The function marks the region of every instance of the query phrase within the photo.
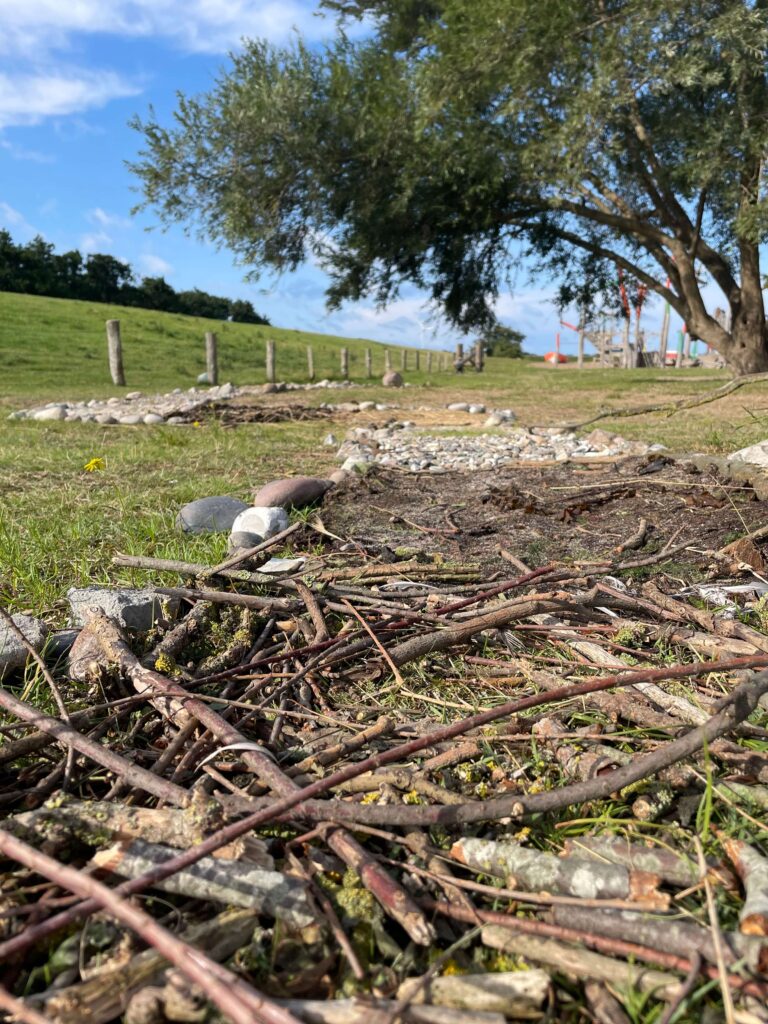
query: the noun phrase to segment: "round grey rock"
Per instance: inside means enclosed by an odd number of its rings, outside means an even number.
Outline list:
[[[403,377],[396,371],[389,370],[383,375],[381,382],[384,387],[393,387],[395,388],[403,386]]]
[[[142,422],[147,425],[157,425],[165,423],[164,417],[156,413],[147,413],[143,418]]]
[[[247,503],[228,496],[213,496],[195,500],[180,508],[176,521],[177,528],[189,533],[228,532],[231,528],[234,522],[240,513],[249,508]]]
[[[26,648],[10,629],[4,621],[0,621],[0,679],[10,672],[24,668],[28,657],[28,652]],[[14,624],[18,627],[29,642],[37,651],[41,650],[44,644],[47,632],[47,624],[41,620],[22,614],[18,613],[11,616]]]
[[[238,550],[245,549],[249,549],[257,546],[263,542],[264,538],[255,533],[243,531],[233,531],[228,538],[228,553],[232,553]]]
[[[142,631],[150,630],[156,622],[168,618],[174,618],[177,613],[179,605],[178,599],[165,596],[148,589],[111,588],[93,585],[85,588],[71,588],[67,593],[73,624],[83,626],[88,621],[90,609],[97,608],[123,628]]]

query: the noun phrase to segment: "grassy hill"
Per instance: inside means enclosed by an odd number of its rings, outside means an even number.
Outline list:
[[[109,377],[106,352],[105,320],[121,320],[126,378],[129,389],[157,391],[194,386],[197,376],[205,370],[204,332],[215,331],[219,338],[219,380],[240,384],[264,382],[265,344],[269,338],[277,343],[277,379],[307,381],[306,345],[313,346],[316,379],[340,377],[340,348],[349,348],[351,379],[364,380],[364,348],[372,348],[374,375],[382,375],[386,348],[392,348],[394,368],[400,367],[398,349],[373,342],[257,325],[241,324],[105,304],[0,292],[0,397],[28,395],[41,398],[52,396],[80,397],[117,393]]]

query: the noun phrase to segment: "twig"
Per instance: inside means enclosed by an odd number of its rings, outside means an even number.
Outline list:
[[[267,1024],[300,1024],[295,1017],[257,992],[235,975],[174,936],[138,907],[127,902],[94,878],[61,864],[0,829],[0,851],[35,872],[81,896],[93,900],[111,915],[133,930],[179,969],[194,983],[200,985],[208,998],[218,1006],[221,1012],[238,1024],[252,1024],[254,1018]]]
[[[290,525],[285,529],[272,537],[248,549],[243,549],[219,564],[211,568],[207,568],[199,574],[199,578],[203,580],[239,565],[256,555],[279,544],[305,525],[301,522],[297,522]]]

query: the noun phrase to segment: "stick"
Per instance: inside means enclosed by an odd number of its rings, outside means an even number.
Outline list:
[[[202,580],[206,579],[223,571],[234,567],[262,552],[277,545],[305,525],[301,522],[290,524],[286,529],[263,541],[251,548],[241,550],[231,557],[211,568],[207,568],[199,575]]]
[[[696,407],[719,399],[746,385],[768,381],[768,373],[764,372],[740,377],[730,381],[718,388],[703,395],[685,399],[675,402],[659,403],[633,408],[629,407],[601,412],[587,420],[572,424],[560,425],[562,430],[577,430],[605,418],[624,418],[656,412],[667,412],[671,415],[679,411]]]
[[[0,852],[76,894],[93,900],[111,915],[131,929],[172,963],[190,980],[201,987],[209,999],[216,1004],[224,1015],[238,1024],[252,1024],[254,1017],[266,1024],[300,1024],[295,1017],[260,994],[235,975],[174,936],[142,910],[126,901],[98,881],[39,852],[0,829]]]
[[[123,894],[141,893],[149,886],[224,846],[260,825],[273,821],[302,804],[298,817],[307,817],[311,799],[350,779],[387,764],[402,760],[421,750],[518,711],[548,703],[554,696],[544,693],[510,702],[385,751],[378,753],[279,799],[222,828],[199,844],[137,879],[122,885],[116,890]],[[646,679],[704,675],[714,671],[726,671],[767,665],[768,657],[756,657],[724,661],[615,676],[563,688],[557,697],[568,697]],[[99,905],[96,901],[88,900],[36,926],[28,928],[24,934],[0,944],[0,960],[28,948],[40,939],[94,911]],[[732,718],[739,721],[750,714],[763,692],[768,691],[768,672],[739,686],[728,700],[728,710],[733,709]],[[478,805],[466,820],[494,820],[495,811],[499,811],[499,817],[507,817],[507,798],[491,802],[496,806],[489,812],[490,802]],[[716,729],[701,727],[684,736],[683,741],[695,737],[694,750],[699,740],[712,739],[714,735],[702,736],[703,732],[719,734],[717,727],[725,731],[733,727],[734,721],[717,716]],[[428,808],[355,807],[354,812],[425,812]],[[349,809],[323,801],[321,815],[327,818]],[[529,809],[538,799],[547,802],[552,794],[544,793],[524,798]],[[439,808],[442,814],[454,816],[456,807]],[[423,824],[423,814],[418,814],[416,824]],[[567,788],[571,792],[585,784]],[[675,758],[686,756],[687,749]],[[567,806],[571,799],[566,799],[562,806]]]

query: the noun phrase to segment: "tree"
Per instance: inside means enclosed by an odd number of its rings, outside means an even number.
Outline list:
[[[310,255],[329,270],[329,305],[371,294],[382,304],[391,300],[406,280],[427,288],[451,321],[464,329],[489,326],[494,297],[521,265],[559,276],[562,302],[584,306],[616,296],[618,267],[670,303],[693,333],[717,349],[739,373],[768,369],[768,339],[761,288],[760,246],[768,236],[768,203],[762,168],[768,145],[767,0],[549,0],[325,0],[342,20],[365,16],[374,29],[356,43],[345,33],[321,53],[301,45],[280,51],[251,41],[207,96],[180,99],[174,127],[163,127],[154,115],[133,121],[146,145],[134,169],[142,181],[144,200],[167,222],[183,222],[233,249],[247,266],[292,269]],[[730,310],[730,330],[718,323],[704,299],[709,282],[720,289]]]
[[[250,301],[237,299],[233,301],[229,304],[229,315],[233,321],[247,323],[270,326],[270,320],[257,312]]]
[[[526,337],[517,330],[503,325],[497,324],[477,339],[483,343],[486,353],[491,356],[513,358],[522,358],[524,354],[522,348],[522,343]]]
[[[114,303],[122,301],[124,294],[124,289],[130,288],[133,278],[131,266],[109,255],[103,254],[91,254],[87,257],[81,283],[82,297],[96,302]]]

